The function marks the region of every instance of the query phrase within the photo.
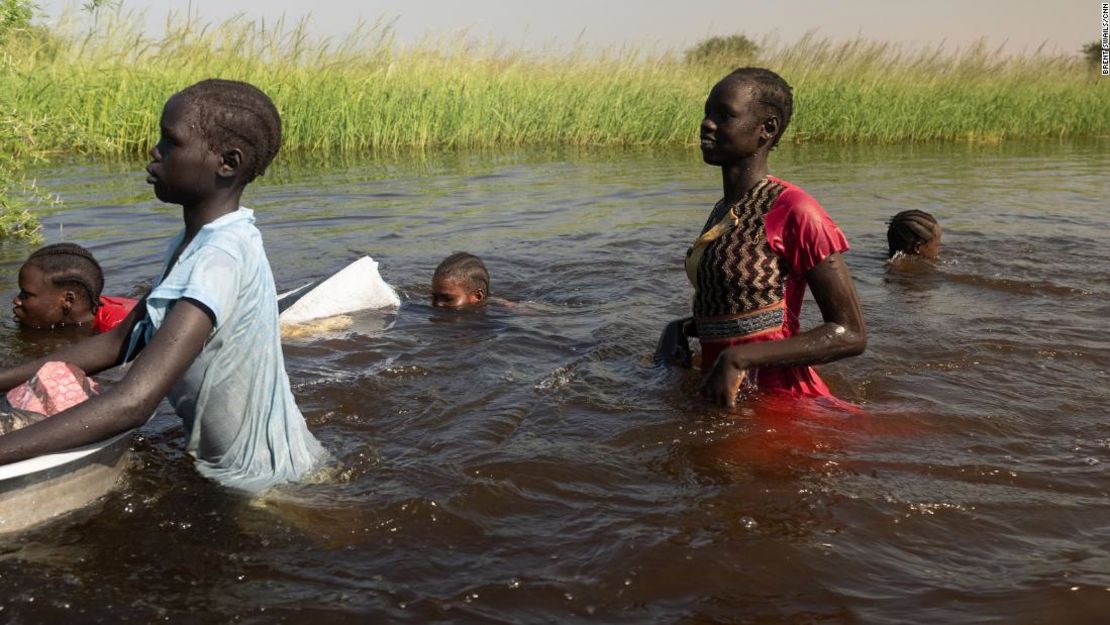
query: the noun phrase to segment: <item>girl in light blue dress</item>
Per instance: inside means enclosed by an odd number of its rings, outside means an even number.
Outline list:
[[[0,465],[95,442],[144,424],[164,396],[184,422],[188,450],[201,473],[230,487],[256,493],[283,482],[300,480],[318,468],[327,454],[308,429],[291,393],[281,350],[275,285],[252,211],[239,204],[243,189],[270,164],[281,144],[281,124],[277,109],[264,93],[247,83],[207,79],[173,95],[162,112],[160,140],[152,150],[147,179],[160,201],[182,205],[184,228],[168,245],[164,265],[152,290],[119,327],[43,358],[0,372],[0,391],[12,388],[30,377],[44,362],[60,360],[74,364],[91,375],[126,362],[133,363],[124,378],[108,391],[36,424],[0,437]]]

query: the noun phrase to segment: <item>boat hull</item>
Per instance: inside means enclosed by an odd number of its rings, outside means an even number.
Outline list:
[[[21,531],[85,507],[109,492],[117,485],[130,458],[131,430],[98,443],[67,451],[0,466],[0,535]]]

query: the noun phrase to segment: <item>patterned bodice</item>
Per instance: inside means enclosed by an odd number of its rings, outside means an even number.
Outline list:
[[[775,254],[767,240],[763,219],[785,188],[781,183],[765,178],[749,191],[735,206],[736,224],[706,246],[697,265],[693,306],[693,315],[698,318],[738,315],[779,303],[783,300],[785,283],[789,270],[786,260]],[[733,206],[721,200],[714,208],[703,230],[703,234],[727,217]]]

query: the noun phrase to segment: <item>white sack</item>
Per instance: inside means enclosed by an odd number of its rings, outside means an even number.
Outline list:
[[[298,324],[318,319],[369,309],[376,309],[400,306],[400,299],[392,287],[383,280],[378,270],[378,263],[368,256],[364,256],[320,283],[281,313],[279,319],[282,324]],[[278,299],[296,294],[306,287],[302,287],[282,295]]]

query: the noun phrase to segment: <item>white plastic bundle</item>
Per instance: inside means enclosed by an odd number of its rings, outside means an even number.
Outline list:
[[[279,300],[292,297],[297,299],[279,315],[282,324],[299,324],[318,319],[346,314],[361,310],[400,307],[400,300],[394,289],[382,279],[378,269],[378,263],[368,256],[364,256],[316,285],[306,285],[279,296]]]

